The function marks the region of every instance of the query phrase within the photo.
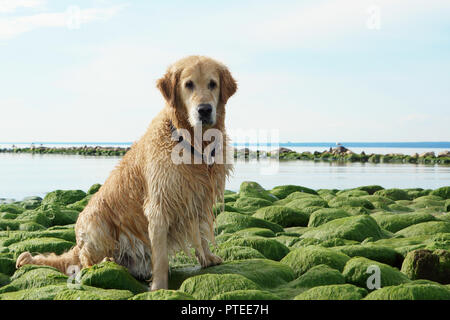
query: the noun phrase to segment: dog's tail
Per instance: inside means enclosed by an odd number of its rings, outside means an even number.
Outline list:
[[[41,254],[33,256],[28,252],[24,252],[20,254],[16,261],[16,268],[19,268],[26,264],[43,265],[51,266],[55,268],[68,275],[72,275],[76,269],[81,270],[81,265],[79,257],[79,248],[80,247],[76,246],[59,256],[53,253],[51,254]]]

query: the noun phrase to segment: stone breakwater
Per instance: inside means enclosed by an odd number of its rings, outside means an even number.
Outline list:
[[[84,269],[76,275],[68,277],[52,267],[27,265],[16,271],[15,260],[25,250],[33,254],[51,252],[60,254],[75,245],[74,225],[79,214],[101,186],[93,185],[87,192],[80,190],[58,190],[48,193],[44,198],[28,197],[20,201],[0,204],[0,300],[120,300],[129,299],[200,300],[204,299],[235,300],[263,299],[276,300],[334,299],[349,300],[395,299],[399,300],[414,299],[450,299],[450,186],[434,189],[385,189],[377,184],[344,190],[330,189],[315,190],[302,186],[284,184],[267,191],[255,182],[243,182],[238,192],[226,191],[223,203],[217,203],[214,208],[216,216],[216,246],[211,249],[225,261],[222,265],[201,269],[196,260],[180,252],[170,258],[169,290],[147,291],[148,283],[133,278],[124,267],[108,261]]]
[[[260,159],[273,158],[281,160],[302,160],[317,161],[336,162],[387,163],[433,164],[446,165],[450,165],[450,151],[445,151],[436,155],[434,152],[427,152],[419,154],[407,155],[399,153],[381,154],[377,154],[355,153],[345,147],[341,146],[321,152],[317,151],[313,152],[303,152],[299,153],[287,148],[281,148],[267,152],[259,150],[254,151],[247,148],[238,149],[234,148],[234,158],[239,159]],[[46,154],[83,155],[88,156],[123,156],[131,147],[102,147],[98,146],[92,147],[85,146],[83,147],[54,147],[5,148],[0,149],[0,153],[17,153]]]

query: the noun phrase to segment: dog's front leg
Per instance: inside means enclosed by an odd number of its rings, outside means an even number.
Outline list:
[[[167,238],[168,228],[165,223],[161,221],[163,219],[156,219],[159,221],[149,221],[149,236],[151,244],[152,258],[151,256],[152,266],[152,279],[151,290],[166,289],[168,288],[168,273],[169,267]]]

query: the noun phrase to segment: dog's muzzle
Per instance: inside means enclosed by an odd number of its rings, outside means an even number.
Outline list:
[[[199,104],[197,108],[199,119],[202,123],[203,124],[205,124],[209,125],[214,123],[214,119],[212,119],[213,108],[212,108],[211,104]]]

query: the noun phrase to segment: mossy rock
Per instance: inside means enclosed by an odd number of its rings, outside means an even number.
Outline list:
[[[411,200],[411,198],[405,190],[394,188],[390,188],[392,189],[388,189],[380,190],[374,193],[374,195],[377,195],[389,198],[395,201],[400,200]]]
[[[288,207],[278,206],[271,206],[263,208],[257,210],[253,217],[259,218],[268,221],[275,223],[283,227],[303,226],[307,226],[309,218],[309,215],[299,210],[293,209]]]
[[[255,227],[260,228],[264,228],[269,229],[276,233],[284,231],[282,227],[274,223],[246,215],[240,213],[234,212],[223,212],[217,216],[216,221],[217,229],[218,233],[232,233],[241,230]]]
[[[445,201],[444,208],[445,212],[450,212],[450,199],[448,199]]]
[[[274,239],[287,247],[289,247],[293,246],[296,242],[300,241],[300,240],[299,236],[280,235],[274,238]]]
[[[350,240],[354,240],[360,242],[367,238],[371,237],[376,240],[386,237],[374,219],[372,217],[365,215],[360,215],[358,216],[354,216],[343,218],[333,220],[306,232],[300,237],[305,238],[315,238],[321,240],[328,240],[334,238],[340,238]]]
[[[212,300],[280,300],[280,297],[268,291],[258,290],[252,289],[254,290],[238,290],[225,292],[217,295],[212,298]]]
[[[239,193],[240,197],[247,197],[258,198],[270,201],[271,203],[279,199],[275,196],[271,194],[260,185],[259,184],[255,182],[246,181],[241,183]]]
[[[16,269],[15,264],[15,260],[10,258],[0,256],[0,273],[2,273],[10,276],[10,275],[14,274],[14,273]]]
[[[26,289],[16,291],[8,292],[0,294],[0,300],[53,300],[56,295],[60,292],[65,291],[69,289],[66,283],[60,283],[62,284],[49,285],[42,287]]]
[[[16,214],[11,213],[7,212],[1,212],[0,215],[0,219],[12,220],[16,219],[18,215]]]
[[[408,227],[419,223],[431,221],[435,221],[436,219],[434,216],[426,213],[406,213],[402,214],[391,214],[371,215],[376,221],[379,225],[381,227],[389,231],[394,233]]]
[[[302,275],[296,279],[292,281],[285,286],[295,288],[309,288],[319,286],[338,284],[345,284],[345,279],[341,273],[337,270],[332,268],[327,265],[323,264],[319,264],[311,268]]]
[[[160,289],[155,291],[142,293],[134,296],[128,300],[195,300],[195,298],[191,295],[181,291],[173,290]]]
[[[272,202],[271,202],[267,200],[254,197],[239,197],[234,204],[234,207],[243,211],[252,212],[254,212],[260,208],[266,207],[272,205]]]
[[[54,300],[126,300],[132,297],[133,293],[127,290],[109,289],[104,289],[87,286],[81,286],[76,289],[65,290],[60,292],[55,295]]]
[[[262,237],[252,236],[253,237],[232,238],[228,240],[224,243],[219,246],[222,248],[226,248],[232,246],[239,246],[250,247],[258,251],[265,257],[268,259],[278,261],[282,259],[285,255],[289,253],[289,249],[284,245],[276,240],[272,238],[266,238]]]
[[[0,293],[3,293],[27,289],[44,287],[50,285],[66,284],[68,277],[60,272],[53,268],[39,267],[25,269],[26,272],[22,272],[15,274],[11,277],[11,283],[1,288],[0,289]]]
[[[402,266],[400,270],[412,280],[425,279],[438,282],[444,284],[450,284],[450,251],[442,250],[436,250],[434,251],[421,249],[409,252],[406,256]]]
[[[226,211],[231,212],[239,212],[240,210],[231,205],[230,205],[226,203],[216,203],[213,207],[213,211],[215,216],[219,215],[221,213]]]
[[[96,184],[92,185],[89,189],[88,188],[87,195],[92,195],[98,192],[99,188],[100,189],[102,185],[100,184]]]
[[[75,243],[76,239],[74,229],[57,229],[53,230],[49,229],[45,229],[47,230],[27,232],[23,231],[15,231],[9,232],[9,237],[1,241],[3,246],[8,246],[14,243],[20,242],[28,239],[41,238],[56,238],[65,240],[71,242]]]
[[[361,287],[367,288],[367,282],[369,278],[373,275],[373,272],[370,272],[371,266],[375,266],[379,268],[380,272],[380,282],[381,287],[389,286],[394,285],[398,285],[404,283],[410,282],[407,276],[402,273],[397,269],[386,264],[381,263],[377,261],[372,260],[362,257],[356,257],[349,259],[344,268],[343,274],[347,282]]]
[[[398,252],[394,249],[387,246],[383,246],[371,243],[363,245],[347,245],[335,247],[333,249],[345,254],[350,257],[363,257],[386,264],[391,266],[400,268],[402,264],[403,260],[403,256]]]
[[[114,289],[127,290],[136,294],[144,292],[148,289],[133,277],[126,268],[110,261],[106,261],[88,268],[84,268],[81,272],[81,284],[106,289]]]
[[[369,196],[364,196],[360,198],[370,201],[373,204],[378,203],[382,204],[386,206],[393,204],[395,204],[395,201],[387,197],[382,196],[378,195],[367,195]]]
[[[21,253],[27,251],[33,253],[54,253],[59,255],[72,248],[75,244],[75,243],[60,239],[47,237],[29,239],[12,244],[8,247],[13,254],[16,259]]]
[[[312,213],[309,220],[308,227],[317,227],[330,221],[341,218],[348,217],[350,216],[345,210],[337,208],[323,208],[321,209],[316,211]]]
[[[364,186],[358,187],[355,189],[362,190],[368,192],[369,195],[373,195],[375,192],[385,189],[381,186],[377,185],[367,185],[369,186]]]
[[[16,215],[20,214],[26,210],[22,207],[18,205],[12,204],[0,204],[0,212],[4,212],[11,213]]]
[[[265,256],[257,250],[251,247],[241,246],[231,246],[227,247],[223,247],[219,249],[214,250],[214,253],[220,257],[225,261],[243,260],[248,259],[259,258],[264,260]]]
[[[46,195],[42,201],[42,205],[49,204],[54,204],[56,203],[65,206],[76,202],[86,197],[86,193],[84,191],[80,190],[56,190],[46,194]]]
[[[431,236],[429,235],[422,235],[410,237],[397,236],[394,238],[386,239],[382,239],[373,243],[375,244],[387,246],[393,248],[405,256],[409,252],[418,249],[428,249],[432,250],[439,249],[445,249],[450,250],[450,233],[439,233]]]
[[[298,278],[299,277],[311,268],[317,265],[324,264],[332,268],[342,271],[346,263],[350,258],[344,254],[325,247],[310,245],[312,246],[303,247],[294,249],[283,258],[280,262],[292,268]]]
[[[83,211],[84,209],[87,205],[92,197],[92,195],[87,195],[86,197],[78,201],[73,203],[66,206],[67,209],[75,210],[79,212]]]
[[[246,260],[239,260],[227,262],[220,265],[210,267],[202,269],[199,266],[191,267],[172,268],[169,275],[169,289],[178,289],[183,281],[193,276],[205,274],[235,274],[240,275],[252,281],[262,288],[273,288],[287,283],[295,279],[294,271],[289,267],[279,262],[266,259],[250,259]]]
[[[1,273],[0,274],[0,287],[2,287],[10,283],[11,281],[9,276],[5,274]],[[0,299],[1,301],[1,297]]]
[[[37,208],[41,205],[42,199],[43,198],[37,197],[27,197],[22,201],[20,202],[20,206],[27,210],[32,210]]]
[[[13,220],[9,219],[1,219],[0,217],[0,230],[5,230],[3,231],[12,230],[17,230],[20,226],[20,222],[18,221]]]
[[[436,284],[425,284],[417,283],[411,282],[413,283],[409,283],[392,286],[385,287],[374,291],[368,294],[364,299],[367,300],[450,300],[450,289],[446,288],[443,286]]]
[[[348,190],[342,190],[336,193],[337,196],[348,197],[360,197],[369,195],[369,193],[367,191],[355,189],[352,189]]]
[[[336,285],[332,285],[320,286],[312,288],[296,296],[293,300],[360,300],[364,298],[367,294],[367,290],[358,287],[350,284],[340,284]]]
[[[218,295],[219,294],[231,291],[242,290],[259,290],[260,288],[257,284],[242,275],[236,274],[203,274],[187,278],[181,285],[179,291],[186,293],[199,300],[209,300]]]
[[[34,222],[43,226],[47,228],[51,226],[52,225],[51,221],[47,216],[47,215],[39,211],[33,210],[27,210],[17,216],[16,221],[20,223],[30,222]]]
[[[271,230],[266,228],[262,228],[254,227],[252,228],[248,228],[237,231],[236,233],[234,234],[242,237],[249,236],[258,236],[272,238],[270,237],[274,237],[277,235]]]
[[[225,203],[234,202],[239,198],[239,194],[235,193],[236,194],[225,194],[224,197],[224,201]]]
[[[450,199],[450,186],[446,186],[434,190],[429,194],[432,195],[433,195],[441,197],[443,199]]]
[[[396,203],[388,205],[389,210],[393,212],[402,212],[400,213],[408,212],[412,212],[415,210],[413,209],[403,205]]]
[[[353,197],[349,198],[340,196],[338,196],[329,201],[329,206],[334,208],[353,207],[362,207],[370,210],[375,208],[373,204],[368,200],[361,198],[357,198]]]
[[[295,199],[286,204],[286,207],[299,210],[304,212],[305,209],[309,207],[317,207],[326,208],[328,207],[328,203],[324,200],[318,197],[317,198],[307,197],[308,198]]]
[[[277,186],[270,190],[270,193],[274,195],[279,199],[283,199],[287,197],[289,195],[294,192],[302,192],[315,195],[319,194],[314,190],[306,187],[294,185],[283,185],[281,186]]]
[[[397,232],[396,231],[396,235],[400,235],[406,237],[411,237],[423,235],[434,235],[438,233],[450,233],[450,222],[444,221],[428,221],[430,222],[425,222],[412,225]]]
[[[67,209],[57,204],[47,204],[41,206],[38,210],[44,214],[50,220],[51,226],[60,225],[64,225],[73,224],[76,222],[79,215],[79,211],[71,209]]]
[[[18,230],[23,231],[37,231],[43,230],[47,229],[43,226],[35,222],[26,222],[20,224]]]

